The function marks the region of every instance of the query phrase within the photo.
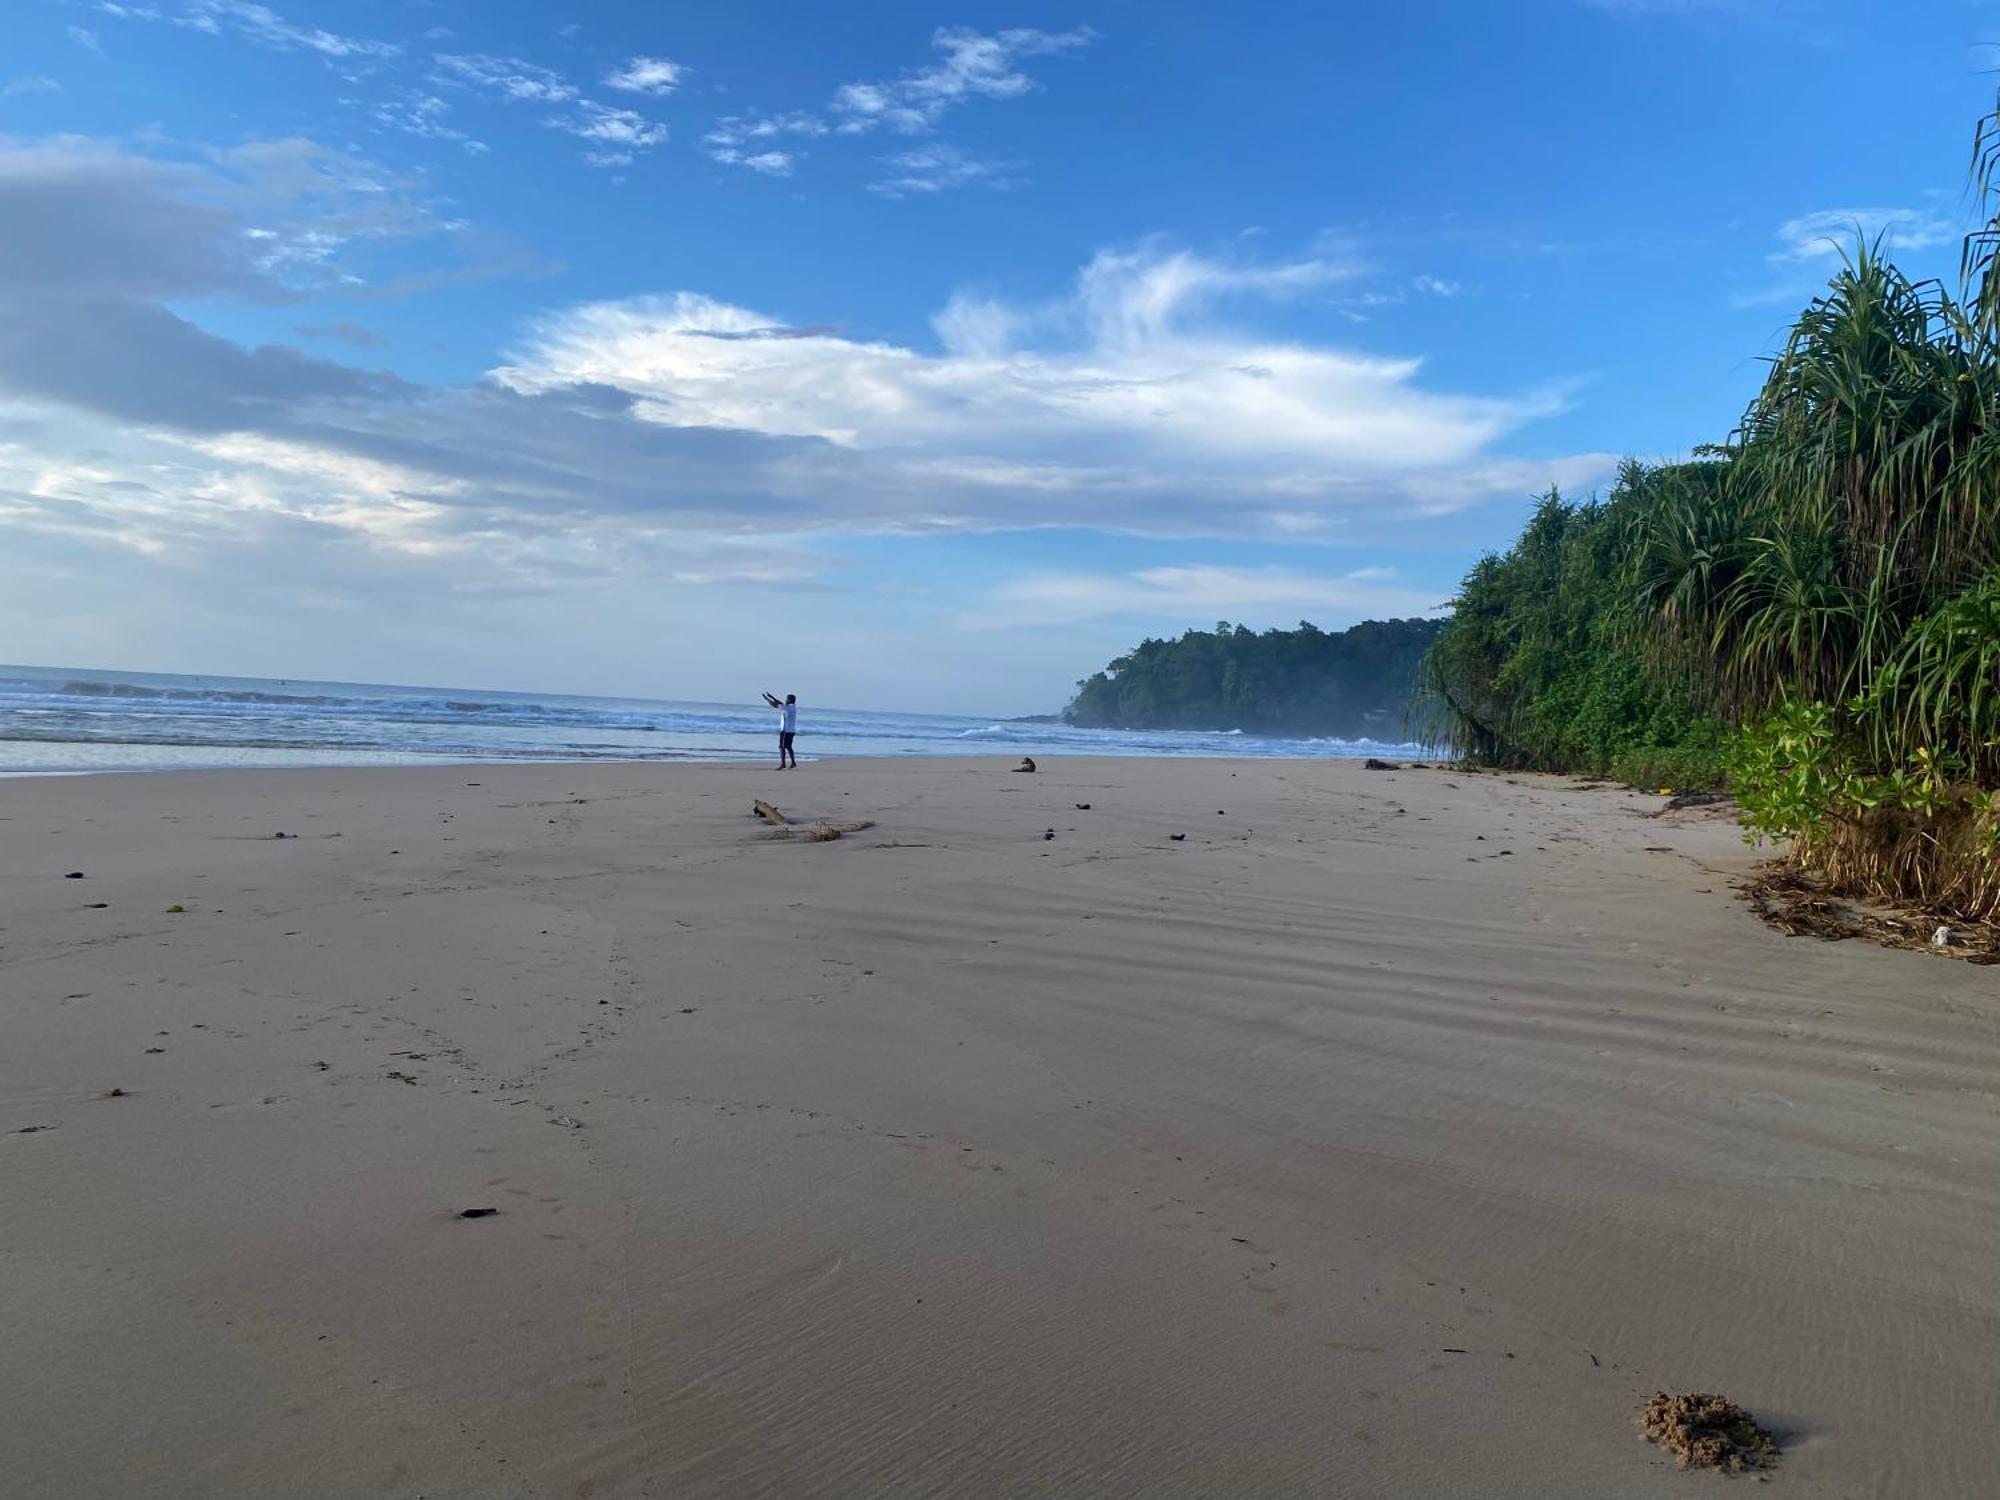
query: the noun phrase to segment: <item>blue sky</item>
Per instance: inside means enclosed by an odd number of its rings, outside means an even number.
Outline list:
[[[816,702],[992,713],[1042,711],[1128,643],[1224,617],[1261,626],[1434,611],[1478,552],[1504,543],[1548,483],[1587,493],[1624,454],[1661,458],[1725,436],[1789,318],[1836,264],[1828,236],[1882,230],[1909,269],[1949,276],[1968,209],[1962,179],[1974,121],[1991,104],[1997,19],[1980,4],[1793,0],[1561,0],[1381,6],[1179,3],[835,5],[193,0],[15,0],[0,26],[0,660],[722,699],[779,683]]]

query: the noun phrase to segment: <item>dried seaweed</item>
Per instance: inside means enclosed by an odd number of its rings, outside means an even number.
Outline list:
[[[1776,1440],[1742,1407],[1720,1395],[1699,1392],[1678,1395],[1656,1392],[1641,1411],[1642,1436],[1675,1455],[1679,1468],[1711,1468],[1727,1473],[1744,1473],[1771,1466],[1780,1455]]]
[[[1829,942],[1859,937],[1884,946],[1921,951],[1983,965],[2000,964],[2000,926],[1911,911],[1885,908],[1842,898],[1789,865],[1774,862],[1737,887],[1738,895],[1769,925],[1789,935],[1816,937]]]

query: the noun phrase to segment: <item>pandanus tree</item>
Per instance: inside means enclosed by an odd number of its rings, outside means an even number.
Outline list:
[[[1423,673],[1432,733],[1462,749],[1528,764],[1570,765],[1567,742],[1545,723],[1565,706],[1563,657],[1631,652],[1657,693],[1726,724],[1758,718],[1787,703],[1825,702],[1859,750],[1886,770],[1921,752],[1990,786],[2000,777],[1995,599],[2000,598],[2000,108],[1976,130],[1972,178],[1986,222],[1966,238],[1960,288],[1908,277],[1875,243],[1857,237],[1825,291],[1801,311],[1729,441],[1683,464],[1625,468],[1601,509],[1545,500],[1512,550],[1474,568]]]
[[[1689,483],[1698,466],[1683,466],[1635,513],[1626,560],[1635,628],[1655,664],[1680,667],[1701,704],[1731,721],[1759,715],[1788,700],[1850,704],[1867,743],[1892,760],[1918,747],[1904,741],[1921,726],[1928,748],[1948,750],[1968,767],[1992,767],[1991,727],[1982,716],[1992,693],[1967,675],[1989,667],[1993,656],[1977,639],[1984,613],[1950,607],[1966,591],[2000,589],[2000,351],[1967,310],[1937,283],[1913,281],[1865,242],[1800,317],[1706,485]],[[1926,643],[1955,642],[1948,657],[1934,658]]]

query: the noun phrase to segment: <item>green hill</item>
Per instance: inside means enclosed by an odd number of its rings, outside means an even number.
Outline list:
[[[1229,730],[1299,736],[1400,740],[1418,664],[1442,627],[1438,620],[1410,619],[1366,622],[1332,633],[1303,621],[1297,629],[1256,631],[1224,621],[1210,631],[1192,629],[1176,640],[1148,639],[1081,683],[1063,718],[1073,725],[1125,729]]]

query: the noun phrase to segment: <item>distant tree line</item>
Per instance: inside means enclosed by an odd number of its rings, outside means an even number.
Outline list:
[[[1077,726],[1131,729],[1228,730],[1294,736],[1400,739],[1419,664],[1442,627],[1438,620],[1400,619],[1365,622],[1341,631],[1326,632],[1306,621],[1294,630],[1255,631],[1223,620],[1212,631],[1192,629],[1177,639],[1148,639],[1083,681],[1063,717]]]

